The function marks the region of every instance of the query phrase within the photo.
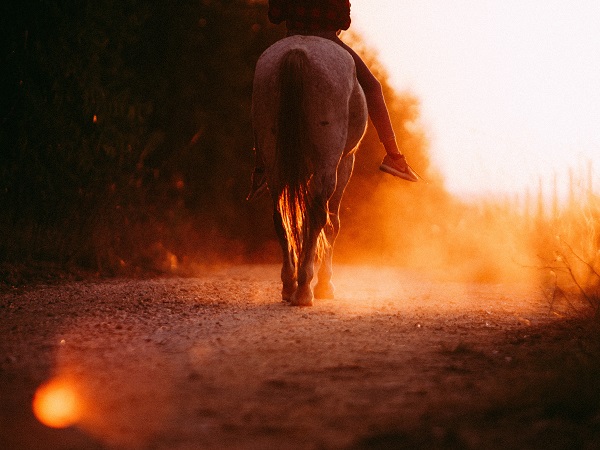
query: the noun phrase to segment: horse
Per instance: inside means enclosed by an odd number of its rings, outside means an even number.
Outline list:
[[[281,292],[282,300],[296,306],[311,306],[314,299],[334,298],[334,287],[331,281],[333,247],[340,228],[339,212],[343,194],[352,174],[357,149],[366,129],[368,116],[365,96],[357,80],[354,61],[348,52],[330,40],[315,36],[294,35],[281,39],[266,49],[257,61],[253,84],[251,116],[257,156],[264,161],[267,185],[273,201],[273,219],[275,230],[283,255],[281,274],[282,288]],[[317,282],[313,290],[311,285],[314,275],[316,261],[320,261]]]

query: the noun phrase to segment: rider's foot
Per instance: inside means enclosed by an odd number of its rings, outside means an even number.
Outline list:
[[[418,181],[418,177],[416,173],[408,164],[404,155],[400,154],[392,156],[388,154],[384,158],[379,168],[382,171],[392,175],[403,179],[409,181],[414,182]]]
[[[265,169],[261,167],[256,167],[253,172],[251,179],[251,188],[249,193],[246,198],[247,201],[251,201],[256,199],[260,197],[265,194],[267,190],[267,186],[265,174]]]

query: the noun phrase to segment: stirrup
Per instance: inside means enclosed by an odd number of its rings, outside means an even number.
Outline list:
[[[252,183],[250,191],[246,197],[246,201],[252,201],[259,198],[265,194],[267,190],[267,186],[264,168],[255,168],[255,169],[252,175]]]

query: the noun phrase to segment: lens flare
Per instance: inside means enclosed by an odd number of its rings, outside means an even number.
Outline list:
[[[66,428],[76,423],[80,415],[80,403],[77,395],[71,384],[64,380],[58,379],[54,379],[38,387],[33,400],[33,411],[37,419],[46,426],[53,428]]]

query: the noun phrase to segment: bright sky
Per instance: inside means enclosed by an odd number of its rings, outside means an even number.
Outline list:
[[[421,101],[423,123],[431,142],[431,152],[434,163],[444,175],[449,190],[460,195],[494,192],[523,193],[527,187],[535,189],[540,175],[550,184],[553,172],[557,172],[559,183],[566,184],[568,168],[583,169],[589,160],[593,160],[595,171],[594,183],[596,194],[600,191],[600,100],[600,0],[352,0],[352,29],[366,38],[367,44],[377,50],[390,75],[393,86],[400,91],[409,91]]]

